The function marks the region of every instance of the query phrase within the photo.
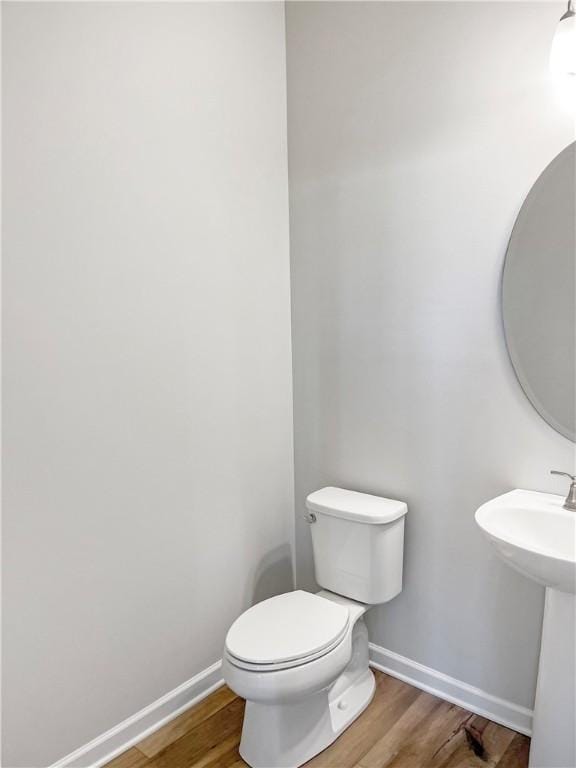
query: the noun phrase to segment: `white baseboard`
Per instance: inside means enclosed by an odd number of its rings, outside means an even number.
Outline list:
[[[98,768],[109,761],[173,719],[190,707],[203,699],[223,684],[220,660],[165,695],[93,740],[53,764],[50,768]]]
[[[374,644],[370,642],[370,666],[399,679],[411,685],[502,725],[529,736],[531,735],[533,711],[503,699],[494,696],[482,690]]]
[[[50,768],[98,768],[164,725],[223,685],[220,660],[208,668],[93,740],[54,763]],[[526,735],[531,735],[533,711],[494,696],[463,682],[372,643],[370,647],[370,662],[371,666],[418,688]]]

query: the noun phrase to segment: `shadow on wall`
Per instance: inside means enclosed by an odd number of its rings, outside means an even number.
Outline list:
[[[294,579],[291,548],[287,545],[283,545],[268,553],[260,562],[256,569],[252,592],[249,598],[249,604],[253,605],[271,597],[294,589]]]

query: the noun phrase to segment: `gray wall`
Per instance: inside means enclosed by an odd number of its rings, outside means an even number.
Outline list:
[[[396,600],[370,613],[371,640],[385,647],[520,705],[532,705],[543,599],[542,590],[497,561],[473,521],[479,503],[515,487],[563,492],[566,485],[548,477],[549,469],[574,467],[574,445],[547,426],[524,397],[507,358],[499,309],[499,280],[508,237],[526,193],[546,164],[573,138],[573,119],[557,109],[547,77],[547,55],[562,3],[303,3],[287,4],[288,92],[295,410],[297,565],[300,585],[314,587],[309,531],[301,516],[306,493],[329,483],[408,501],[404,591]]]
[[[45,766],[114,725],[217,660],[228,624],[254,600],[292,587],[290,551],[293,509],[284,13],[280,4],[41,3],[4,3],[4,370],[5,374],[4,503],[4,766]]]

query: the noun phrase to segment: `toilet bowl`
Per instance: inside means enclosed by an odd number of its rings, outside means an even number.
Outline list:
[[[374,692],[374,677],[368,666],[368,635],[362,618],[367,606],[324,591],[317,594],[295,591],[264,601],[243,614],[238,625],[233,625],[227,639],[223,663],[224,679],[236,693],[247,700],[240,750],[242,758],[254,768],[290,767],[300,765],[328,746],[369,704]],[[254,650],[249,651],[251,638]]]
[[[326,588],[315,594],[298,590],[273,597],[251,607],[235,621],[227,634],[223,659],[223,676],[229,687],[246,700],[246,706],[240,748],[241,757],[253,768],[296,768],[330,745],[368,706],[374,694],[375,684],[368,657],[368,633],[363,617],[371,605],[391,599],[401,590],[403,533],[406,504],[400,502],[336,488],[325,488],[307,498],[308,520],[311,524],[317,582]],[[330,590],[336,584],[341,592]]]

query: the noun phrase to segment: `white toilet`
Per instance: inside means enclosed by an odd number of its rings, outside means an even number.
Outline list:
[[[368,633],[362,617],[371,605],[388,602],[402,590],[404,517],[408,507],[402,502],[331,487],[311,493],[306,503],[312,535],[316,580],[324,589],[317,594],[296,591],[276,596],[251,607],[235,621],[227,634],[223,662],[223,675],[228,686],[247,701],[240,747],[240,755],[252,768],[296,768],[330,745],[338,736],[368,705],[373,697],[375,681],[368,664]]]

